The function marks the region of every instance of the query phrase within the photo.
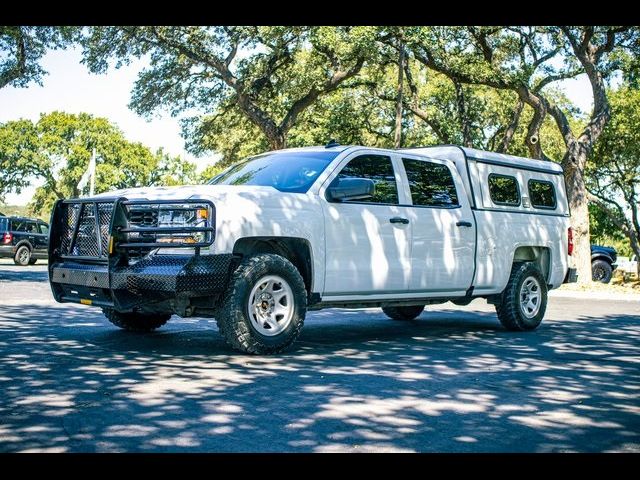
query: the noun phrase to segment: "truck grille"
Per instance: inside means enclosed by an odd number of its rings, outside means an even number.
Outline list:
[[[52,217],[49,247],[49,260],[51,265],[57,258],[98,263],[107,263],[112,256],[126,259],[147,255],[150,251],[160,248],[196,248],[207,247],[213,243],[215,232],[215,207],[211,201],[198,199],[162,200],[128,200],[124,198],[101,198],[97,199],[83,199],[61,200],[56,203]]]
[[[156,227],[158,224],[158,209],[129,209],[129,221],[130,225],[140,227]]]
[[[113,208],[113,203],[73,203],[66,205],[66,214],[62,223],[62,229],[60,243],[60,253],[63,255],[85,257],[107,258],[108,254],[109,230]],[[72,238],[77,227],[77,235],[74,243],[72,246]],[[98,222],[96,222],[96,205],[97,207]]]

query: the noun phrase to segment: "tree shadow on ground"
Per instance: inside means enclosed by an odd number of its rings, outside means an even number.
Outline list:
[[[3,306],[0,315],[0,451],[359,451],[584,451],[637,450],[640,439],[639,376],[640,326],[637,315],[618,315],[595,319],[587,316],[568,322],[547,321],[536,332],[516,333],[503,331],[494,314],[464,311],[426,312],[415,322],[394,322],[378,311],[326,310],[310,314],[295,349],[279,356],[259,357],[238,354],[225,345],[211,320],[173,318],[166,328],[152,334],[134,335],[112,328],[96,309],[58,305],[54,306]]]
[[[38,282],[36,283],[48,282],[48,271],[40,269],[32,269],[32,267],[17,267],[13,269],[0,268],[0,282]]]

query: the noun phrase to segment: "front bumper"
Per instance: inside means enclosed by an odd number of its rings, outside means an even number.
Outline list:
[[[223,291],[226,286],[233,254],[201,255],[201,248],[209,247],[213,243],[215,234],[215,208],[211,201],[200,199],[152,200],[128,200],[122,197],[113,199],[96,197],[92,199],[61,200],[56,202],[52,214],[48,254],[50,282],[54,298],[60,302],[73,302],[112,308],[122,311],[141,310],[183,313],[192,311],[191,300],[197,297],[201,300]],[[189,248],[194,254],[158,254],[159,249],[168,247],[173,248]],[[189,218],[189,224],[180,221],[174,222],[175,218]]]
[[[50,265],[50,282],[54,298],[59,302],[71,302],[97,306],[114,308],[121,311],[126,311],[164,301],[212,296],[223,292],[228,282],[231,263],[234,257],[232,254],[207,255],[162,255],[156,254],[147,256],[132,265],[114,266],[84,263],[68,260],[61,261]]]

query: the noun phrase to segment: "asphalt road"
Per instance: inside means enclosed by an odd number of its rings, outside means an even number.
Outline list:
[[[327,310],[309,314],[300,339],[292,351],[275,357],[255,357],[237,354],[225,345],[212,320],[175,318],[154,334],[129,334],[111,326],[96,308],[53,302],[43,266],[21,268],[0,263],[0,452],[156,452],[179,451],[249,452],[405,451],[430,452],[569,452],[640,451],[640,303],[551,297],[545,321],[536,332],[513,333],[502,330],[492,308],[480,299],[465,307],[449,305],[429,307],[416,322],[389,321],[379,310]]]

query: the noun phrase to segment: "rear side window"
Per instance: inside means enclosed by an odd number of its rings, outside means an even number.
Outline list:
[[[21,232],[26,232],[27,230],[27,222],[22,220],[13,220],[12,223],[12,231]]]
[[[37,225],[37,223],[33,222],[28,222],[27,225],[27,232],[30,233],[36,234],[39,233]]]
[[[419,160],[407,159],[403,159],[404,165],[410,188],[413,205],[423,206],[449,207],[458,205],[458,198],[453,178],[449,169],[446,165]]]
[[[369,203],[398,204],[398,198],[397,187],[393,168],[390,157],[379,155],[362,155],[353,159],[342,169],[337,178],[364,178],[371,179],[375,185],[375,192],[373,197],[367,200],[358,200],[358,203]]]
[[[8,230],[7,226],[8,222],[6,218],[0,218],[0,231],[4,231]]]
[[[555,209],[557,204],[555,191],[553,183],[547,181],[537,180],[529,180],[528,185],[529,196],[532,206],[536,208],[551,209]]]
[[[490,196],[493,203],[499,205],[503,205],[516,206],[520,205],[520,193],[517,181],[515,177],[495,174],[490,174],[488,179]]]

